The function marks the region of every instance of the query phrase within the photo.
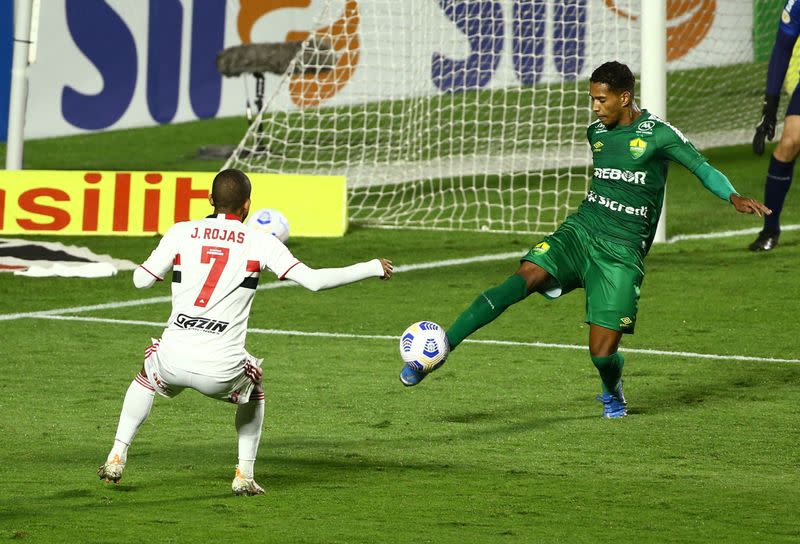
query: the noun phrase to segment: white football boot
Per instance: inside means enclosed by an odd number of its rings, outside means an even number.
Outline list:
[[[241,495],[251,496],[263,494],[265,493],[264,489],[256,483],[253,478],[246,478],[241,472],[237,465],[235,476],[232,483],[232,490],[234,495],[243,496]]]
[[[125,464],[120,458],[118,454],[115,454],[112,459],[100,466],[97,473],[100,478],[106,482],[118,484],[122,476]]]

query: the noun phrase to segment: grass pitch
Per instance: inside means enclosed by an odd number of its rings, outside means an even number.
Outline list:
[[[787,230],[777,251],[757,256],[744,250],[752,235],[655,246],[648,258],[636,335],[622,340],[630,417],[617,422],[600,419],[599,381],[584,346],[588,336],[581,291],[551,303],[535,296],[515,306],[472,338],[574,345],[577,349],[464,343],[442,369],[411,390],[399,385],[397,340],[365,337],[371,335],[397,337],[410,322],[428,318],[448,326],[478,293],[516,270],[514,259],[401,272],[390,282],[369,281],[314,295],[296,286],[257,292],[250,324],[251,328],[349,334],[341,339],[294,334],[250,334],[247,349],[265,358],[267,407],[256,473],[267,495],[242,499],[229,495],[236,455],[233,407],[188,391],[171,401],[159,397],[131,450],[121,486],[102,485],[94,473],[110,448],[125,390],[141,364],[142,350],[161,327],[122,321],[164,322],[169,315],[169,302],[63,314],[105,321],[75,321],[27,317],[1,321],[3,378],[0,387],[0,539],[28,542],[210,542],[214,541],[273,542],[797,542],[800,538],[800,455],[796,442],[800,408],[800,363],[735,360],[737,356],[799,360],[797,313],[800,232]],[[386,255],[401,265],[527,249],[539,239],[518,235],[373,230],[355,227],[341,240],[291,239],[290,248],[311,266],[335,266]],[[0,275],[0,315],[169,295],[169,284],[136,292],[128,272],[104,280],[36,279]],[[759,226],[757,219],[741,216],[709,194],[691,176],[675,166],[668,190],[670,235]],[[760,195],[767,159],[752,159],[745,147],[708,152],[713,163],[728,174],[742,192]],[[155,238],[73,238],[64,241],[140,262],[158,242]],[[30,149],[26,167],[40,167],[59,153],[42,142]],[[799,222],[797,188],[789,196],[784,224]],[[145,168],[177,169],[191,166],[178,160]],[[107,149],[124,149],[125,134],[115,134]],[[661,350],[685,354],[638,353],[636,349]]]

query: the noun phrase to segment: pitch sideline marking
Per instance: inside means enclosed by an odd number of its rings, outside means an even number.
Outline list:
[[[696,234],[677,235],[672,237],[667,240],[667,243],[673,243],[687,240],[710,239],[733,237],[741,235],[754,234],[760,233],[763,228],[759,227],[745,229],[722,231],[717,232]],[[789,231],[800,230],[800,225],[789,225],[785,226],[781,226],[781,231]]]
[[[690,352],[659,350],[636,348],[624,348],[625,353],[637,353],[651,355],[726,361],[793,363],[800,363],[800,359],[790,359],[734,355],[707,354]],[[391,335],[379,335],[290,330],[249,328],[247,332],[253,334],[334,338],[388,340],[397,341],[398,337]],[[60,320],[159,327],[165,327],[166,323],[137,320],[128,320],[79,316],[53,315],[39,315],[30,317],[40,319]],[[580,345],[553,343],[494,340],[480,340],[466,339],[464,343],[518,347],[528,347],[579,350],[584,351],[588,349],[586,345]]]
[[[755,227],[744,229],[720,231],[716,232],[676,235],[666,240],[666,243],[674,243],[687,240],[726,238],[759,233],[763,229],[760,227]],[[382,230],[399,230],[432,231],[461,232],[456,228],[449,228],[443,227],[439,228],[421,227],[403,227],[391,225],[370,225],[363,228]],[[512,230],[490,229],[489,232],[497,234],[521,234],[543,236],[549,234],[553,231],[541,232],[543,231],[521,232]],[[781,231],[791,231],[800,230],[800,224],[781,226]]]

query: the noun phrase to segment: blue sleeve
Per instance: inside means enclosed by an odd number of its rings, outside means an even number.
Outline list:
[[[766,95],[779,96],[792,54],[794,46],[800,34],[800,2],[789,0],[781,14],[781,19],[769,63],[767,77],[767,86]]]

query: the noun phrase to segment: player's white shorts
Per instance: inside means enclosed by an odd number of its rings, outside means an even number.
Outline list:
[[[145,350],[144,367],[149,382],[158,393],[167,398],[174,397],[186,388],[191,388],[209,397],[237,404],[247,403],[256,384],[257,370],[261,365],[263,359],[259,359],[247,354],[240,367],[235,373],[221,378],[217,376],[213,377],[188,371],[184,369],[174,367],[160,357],[158,351],[158,340],[152,339],[152,345]]]

